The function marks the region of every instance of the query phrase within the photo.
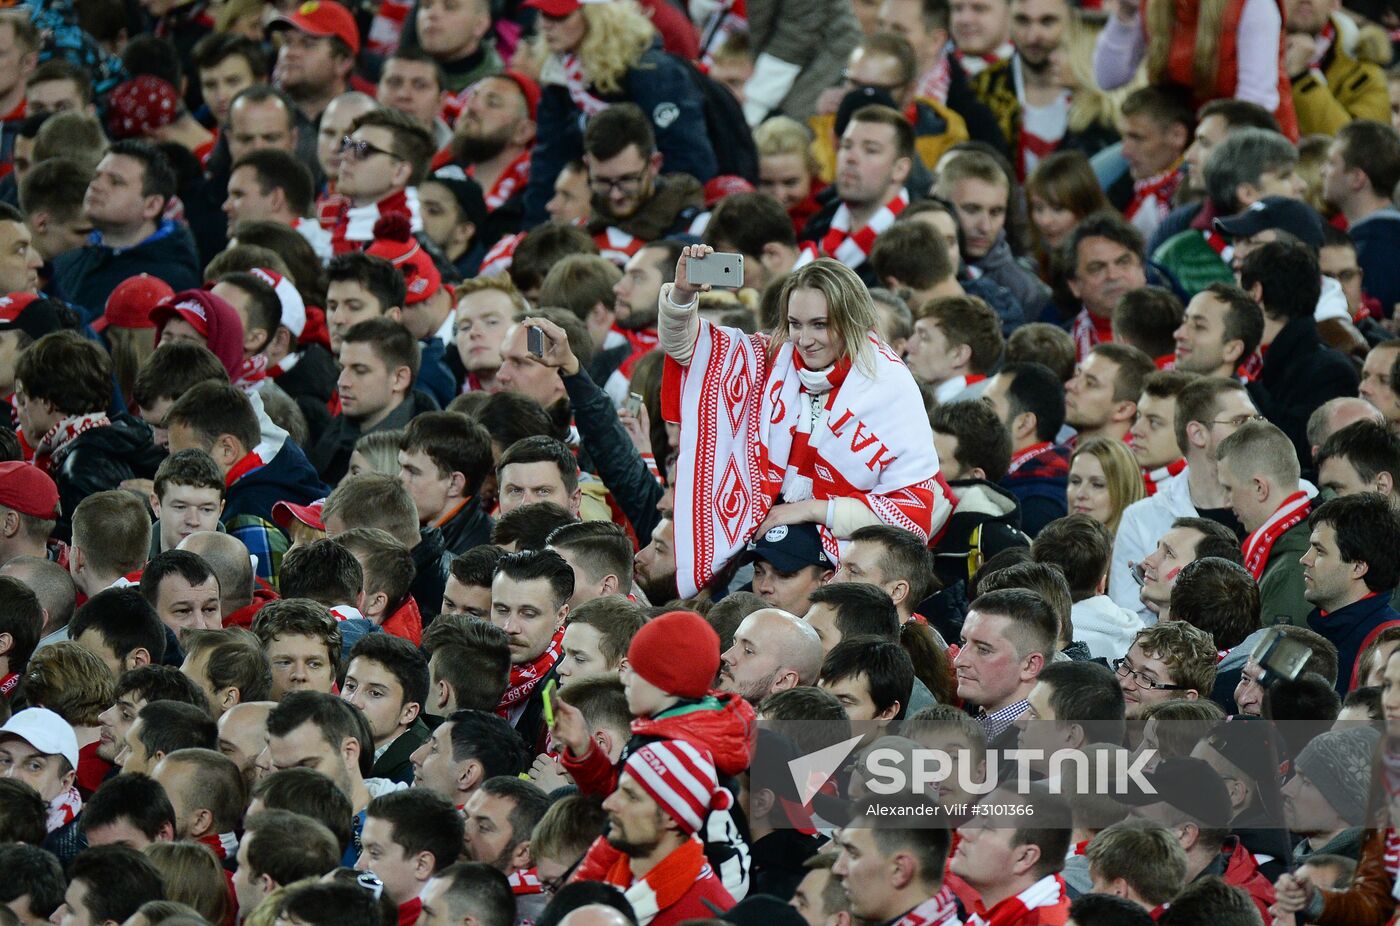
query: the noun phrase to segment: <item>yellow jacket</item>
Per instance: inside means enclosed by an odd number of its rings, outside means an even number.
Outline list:
[[[965,121],[960,114],[933,99],[920,97],[912,104],[916,151],[923,163],[931,173],[939,159],[952,147],[970,138]],[[807,120],[813,134],[812,153],[819,167],[818,174],[828,184],[834,182],[837,158],[837,140],[835,134],[835,114],[817,114]]]
[[[1383,31],[1372,25],[1360,26],[1348,15],[1335,13],[1331,17],[1336,35],[1323,63],[1323,80],[1311,71],[1292,82],[1292,93],[1301,134],[1334,134],[1353,119],[1368,119],[1390,124],[1390,101],[1384,69],[1390,58],[1389,40]]]

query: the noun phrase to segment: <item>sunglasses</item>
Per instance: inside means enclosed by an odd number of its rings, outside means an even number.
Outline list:
[[[340,143],[339,150],[343,157],[350,157],[354,160],[361,161],[368,159],[371,155],[380,154],[393,158],[403,160],[400,156],[390,151],[378,147],[363,139],[355,139],[348,135],[343,137]]]

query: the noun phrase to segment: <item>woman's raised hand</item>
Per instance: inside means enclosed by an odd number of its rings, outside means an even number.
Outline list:
[[[686,305],[693,301],[697,293],[708,292],[711,288],[709,284],[693,285],[689,282],[687,274],[688,258],[702,259],[715,251],[707,245],[689,245],[683,248],[678,259],[672,293],[672,301],[677,305]]]

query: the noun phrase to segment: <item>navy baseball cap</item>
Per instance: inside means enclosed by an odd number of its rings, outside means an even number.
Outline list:
[[[823,547],[819,530],[815,524],[779,525],[750,540],[746,548],[747,559],[751,562],[762,558],[781,573],[794,573],[805,567],[818,566],[824,569],[834,568]]]
[[[1269,229],[1275,229],[1289,233],[1315,250],[1320,249],[1323,243],[1323,220],[1317,211],[1301,201],[1285,197],[1269,196],[1256,202],[1244,210],[1232,216],[1214,219],[1215,231],[1231,238],[1248,237]]]

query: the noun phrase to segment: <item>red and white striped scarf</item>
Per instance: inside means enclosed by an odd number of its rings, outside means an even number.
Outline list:
[[[951,81],[951,64],[946,51],[940,53],[934,64],[922,74],[916,86],[915,97],[935,100],[940,103],[946,105]]]
[[[35,449],[34,463],[46,470],[60,458],[66,454],[66,448],[82,433],[97,428],[110,425],[110,420],[105,412],[95,412],[87,414],[65,417],[56,422],[40,440]]]
[[[378,202],[362,206],[353,206],[347,198],[343,207],[332,228],[332,251],[337,255],[362,248],[374,239],[374,227],[380,218],[395,213],[400,213],[409,217],[411,231],[417,233],[423,230],[419,197],[415,187],[408,187],[391,194]]]
[[[508,686],[502,696],[497,708],[497,714],[503,717],[507,716],[511,710],[528,699],[541,680],[546,676],[562,656],[562,640],[565,628],[561,627],[553,636],[542,653],[531,662],[510,667]]]
[[[614,226],[609,227],[594,235],[593,239],[599,250],[600,256],[624,267],[628,260],[645,246],[649,242]]]
[[[969,76],[974,76],[989,66],[1009,59],[1014,52],[1014,45],[1009,41],[1003,43],[991,52],[979,54],[973,54],[958,50],[953,51],[953,55]]]
[[[209,847],[219,859],[223,860],[236,857],[239,845],[239,840],[236,833],[232,832],[209,834],[199,837],[195,841]]]
[[[563,56],[562,62],[567,90],[573,102],[586,116],[591,117],[607,108],[608,103],[588,92],[588,82],[584,76],[582,62],[576,53],[568,53]]]
[[[525,896],[542,894],[545,890],[538,876],[537,869],[533,868],[512,871],[507,877],[514,896]]]
[[[1007,898],[998,903],[989,911],[979,906],[967,922],[969,926],[1013,926],[1022,922],[1032,910],[1061,906],[1067,911],[1070,903],[1063,880],[1059,874],[1046,876],[1013,897]]]
[[[616,860],[606,872],[601,880],[622,890],[633,908],[638,926],[648,926],[657,915],[675,904],[688,892],[695,883],[710,874],[711,870],[707,862],[699,839],[692,837],[672,852],[640,879],[636,879],[631,871],[629,855],[619,853]]]
[[[1333,22],[1329,19],[1323,28],[1315,38],[1314,54],[1309,62],[1309,70],[1321,75],[1323,62],[1335,42],[1336,32]]]
[[[51,833],[73,821],[82,810],[82,798],[76,787],[70,787],[67,791],[60,794],[50,801],[47,808],[46,825],[47,832]]]
[[[1244,565],[1258,582],[1262,579],[1274,543],[1287,531],[1308,517],[1310,510],[1310,501],[1306,493],[1300,490],[1290,495],[1268,519],[1245,539],[1242,545]]]
[[[382,58],[387,58],[397,50],[402,29],[413,4],[404,0],[382,0],[371,22],[366,38],[365,47],[367,51]]]
[[[1097,318],[1087,308],[1083,308],[1073,319],[1071,332],[1076,348],[1076,361],[1083,362],[1095,345],[1111,341],[1111,320]]]
[[[1143,474],[1145,489],[1148,496],[1154,496],[1162,482],[1181,473],[1187,467],[1187,462],[1184,457],[1163,466],[1148,470],[1144,469]]]
[[[518,191],[523,189],[528,184],[531,151],[527,149],[514,159],[498,177],[489,190],[485,192],[484,201],[489,211],[494,211],[502,206]],[[475,165],[469,165],[464,173],[475,180]]]
[[[1033,458],[1052,446],[1050,440],[1033,444],[1011,458],[1006,474],[1008,476],[1012,475]]]
[[[8,698],[15,689],[21,676],[17,673],[9,673],[0,680],[0,697],[4,697]]]
[[[1385,832],[1384,853],[1384,867],[1386,872],[1392,880],[1392,894],[1400,890],[1400,878],[1396,878],[1400,873],[1400,830],[1390,826]]]
[[[871,334],[868,344],[874,375],[856,364],[828,398],[824,423],[801,447],[797,439],[799,420],[809,410],[792,342],[784,342],[770,358],[770,336],[718,327],[702,320],[689,367],[682,368],[668,357],[663,382],[663,406],[681,422],[680,458],[712,461],[708,466],[680,468],[676,484],[675,525],[678,585],[683,596],[691,596],[744,547],[780,495],[785,502],[844,497],[861,500],[881,521],[927,538],[941,529],[952,510],[951,492],[939,474],[930,431],[923,416],[908,417],[907,408],[921,407],[917,384],[898,356]],[[822,527],[824,544],[832,543],[831,534]]]
[[[484,277],[502,274],[508,271],[513,262],[513,255],[517,246],[524,237],[524,232],[504,236],[491,247],[483,258],[479,271],[478,276]]]
[[[909,202],[907,193],[902,187],[895,196],[874,214],[863,228],[852,232],[850,228],[851,216],[849,207],[843,202],[833,216],[828,232],[822,239],[820,250],[822,255],[833,258],[850,268],[856,268],[865,263],[877,237],[891,226]]]
[[[1202,233],[1208,246],[1228,265],[1232,262],[1234,250],[1233,246],[1217,232],[1213,228],[1203,230]]]
[[[895,922],[891,926],[961,926],[961,920],[957,917],[958,909],[956,899],[951,890],[945,884],[937,894],[912,909]]]
[[[1137,216],[1144,210],[1149,210],[1151,214],[1144,214],[1144,220],[1154,229],[1171,209],[1171,201],[1184,177],[1179,161],[1169,169],[1155,176],[1135,181],[1133,196],[1128,205],[1124,210],[1124,215],[1133,225],[1138,225]]]
[[[238,377],[233,381],[233,385],[246,392],[254,391],[269,374],[270,370],[268,357],[264,354],[257,354],[243,360]]]

